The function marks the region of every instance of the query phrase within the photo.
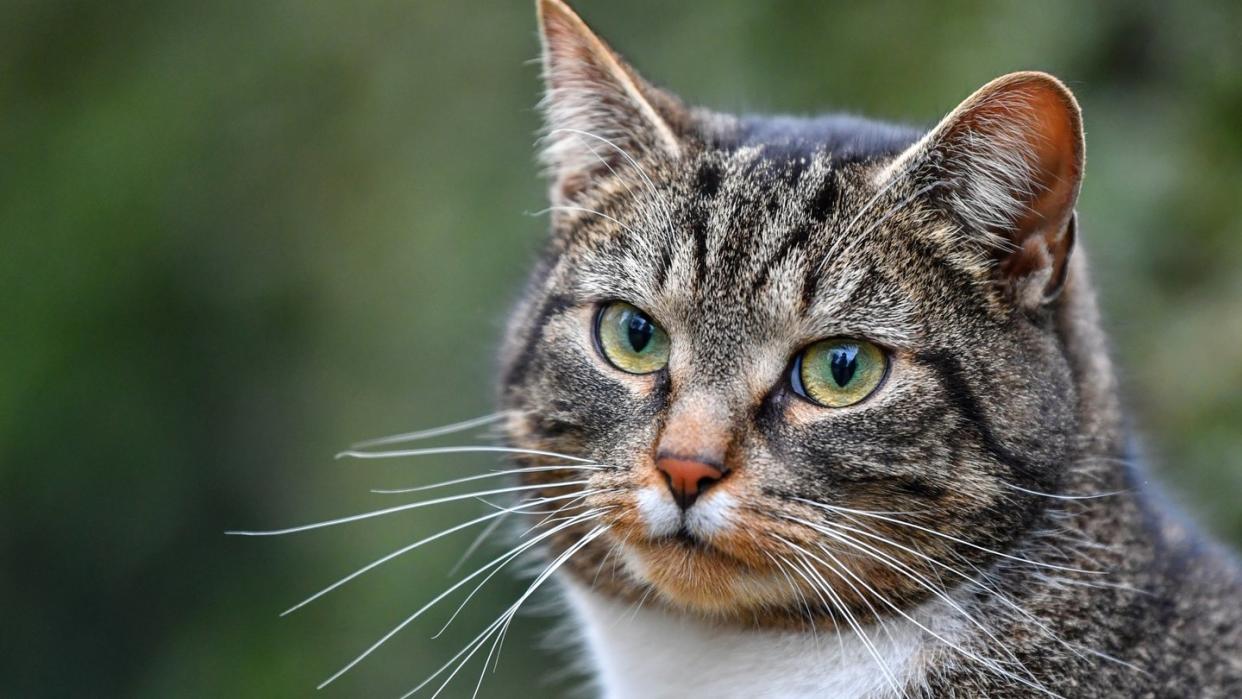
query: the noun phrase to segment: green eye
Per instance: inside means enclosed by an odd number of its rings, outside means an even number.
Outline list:
[[[665,367],[669,360],[670,344],[667,334],[645,313],[632,305],[622,302],[613,302],[603,307],[597,317],[595,332],[599,349],[611,364],[623,371],[635,374],[645,374],[657,371]]]
[[[883,380],[887,372],[888,358],[881,349],[866,341],[847,339],[831,339],[818,342],[805,349],[795,360],[790,380],[795,392],[824,407],[840,408],[858,403],[873,393]]]

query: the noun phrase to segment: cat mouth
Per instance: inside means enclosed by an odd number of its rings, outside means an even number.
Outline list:
[[[700,550],[707,550],[712,548],[710,542],[692,532],[684,521],[678,530],[673,534],[653,539],[653,542],[659,543],[663,543],[670,546],[679,546],[691,549]]]

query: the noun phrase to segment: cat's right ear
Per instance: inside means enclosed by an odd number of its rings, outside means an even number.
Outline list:
[[[569,201],[590,187],[596,177],[623,170],[648,157],[677,157],[681,147],[678,135],[688,120],[688,111],[675,97],[648,84],[585,24],[583,20],[561,0],[537,0],[543,55],[543,70],[546,92],[543,104],[547,131],[542,155],[554,182],[552,196],[555,201]]]

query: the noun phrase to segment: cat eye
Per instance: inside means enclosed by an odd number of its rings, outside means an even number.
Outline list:
[[[595,326],[595,336],[597,347],[610,364],[625,372],[635,374],[648,374],[664,368],[668,362],[670,350],[670,342],[666,333],[644,312],[632,305],[624,302],[612,302],[602,307],[597,315]]]
[[[830,339],[814,343],[802,351],[794,360],[790,378],[794,392],[823,407],[839,408],[857,404],[872,394],[882,382],[888,371],[888,359],[885,352],[873,344],[862,340],[848,339]]]

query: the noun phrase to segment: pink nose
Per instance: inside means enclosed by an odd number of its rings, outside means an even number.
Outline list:
[[[725,473],[719,468],[703,462],[672,457],[661,457],[656,460],[656,468],[664,474],[674,498],[683,510],[688,509],[702,492],[722,478]]]

